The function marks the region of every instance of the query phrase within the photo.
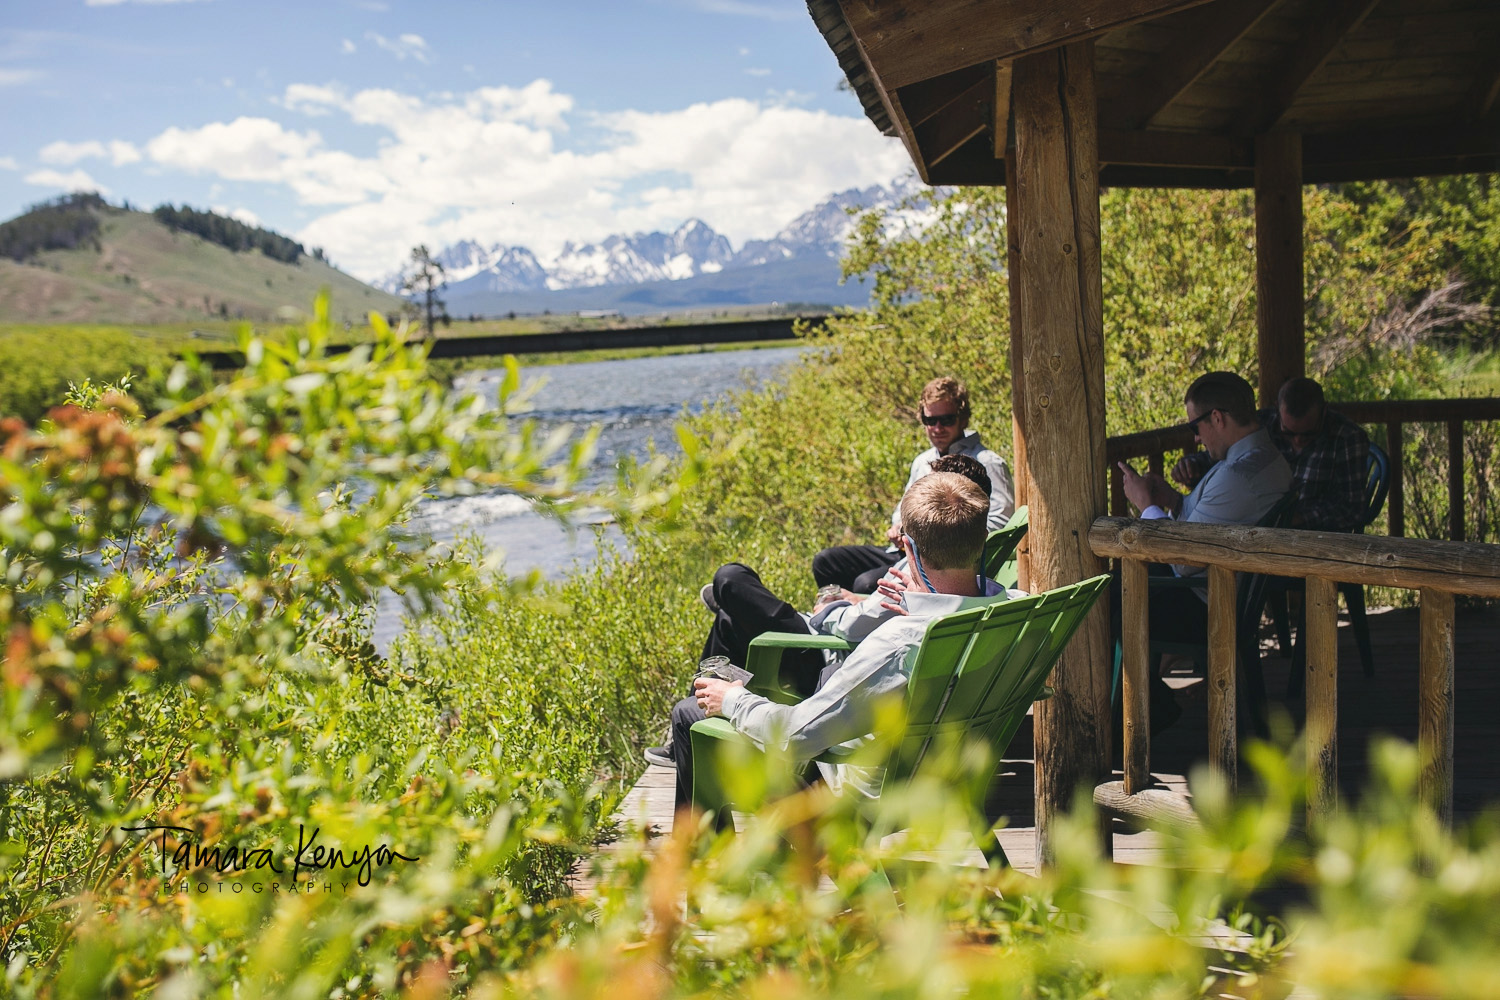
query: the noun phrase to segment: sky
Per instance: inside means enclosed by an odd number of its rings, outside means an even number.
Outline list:
[[[911,170],[898,142],[880,135],[863,114],[801,0],[647,0],[520,2],[418,0],[4,0],[0,19],[0,220],[71,190],[92,190],[147,210],[165,202],[220,211],[323,248],[336,265],[368,281],[395,270],[418,242],[436,249],[465,238],[528,247],[540,255],[618,232],[668,231],[699,217],[735,243],[769,236],[835,191],[887,182]]]

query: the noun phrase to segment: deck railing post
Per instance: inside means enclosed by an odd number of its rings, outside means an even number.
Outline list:
[[[1337,799],[1337,584],[1333,580],[1310,576],[1306,581],[1305,597],[1306,627],[1306,727],[1307,753],[1310,785],[1308,803],[1309,818],[1330,812]]]
[[[1150,786],[1149,755],[1150,716],[1149,711],[1149,588],[1146,562],[1134,559],[1121,559],[1122,602],[1121,613],[1121,694],[1123,710],[1124,784],[1126,794],[1134,794]]]
[[[1420,607],[1420,632],[1418,749],[1422,765],[1418,796],[1433,809],[1445,824],[1451,824],[1453,817],[1453,790],[1455,647],[1454,613],[1455,601],[1453,594],[1424,588],[1419,591]]]
[[[1236,620],[1236,576],[1233,570],[1211,564],[1208,573],[1208,636],[1207,697],[1209,761],[1224,777],[1231,792],[1235,789],[1237,780]]]

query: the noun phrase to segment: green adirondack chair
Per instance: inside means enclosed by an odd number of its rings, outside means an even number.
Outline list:
[[[1024,505],[1015,510],[1005,525],[989,533],[986,540],[982,562],[984,575],[1009,588],[1016,587],[1017,575],[1014,554],[1028,530],[1029,508]]]
[[[1065,587],[1017,600],[998,599],[986,605],[934,618],[928,625],[913,662],[905,700],[906,728],[886,757],[882,791],[913,777],[936,745],[956,737],[982,740],[995,764],[984,780],[962,789],[971,818],[971,832],[991,865],[1007,863],[993,828],[1001,817],[988,813],[986,803],[1002,755],[1032,703],[1051,694],[1045,683],[1060,653],[1107,585],[1110,577],[1102,575]],[[759,752],[723,718],[710,718],[692,726],[693,802],[703,809],[753,811],[778,790],[789,790],[796,781],[752,791],[748,801],[729,787],[741,783],[724,781],[724,757]],[[795,702],[776,680],[776,664],[786,648],[852,648],[835,638],[771,633],[753,641],[747,667],[757,675],[750,688],[782,702]],[[819,760],[838,760],[838,747]]]

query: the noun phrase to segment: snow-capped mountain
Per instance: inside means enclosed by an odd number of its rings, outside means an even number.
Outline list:
[[[916,178],[906,178],[889,185],[842,191],[802,214],[769,239],[748,241],[736,252],[728,239],[701,220],[691,218],[674,231],[612,235],[596,243],[566,243],[555,256],[540,259],[524,246],[488,245],[469,238],[447,247],[434,257],[446,269],[448,303],[462,309],[461,300],[483,298],[487,304],[496,301],[490,293],[534,293],[683,281],[717,275],[715,286],[725,286],[732,272],[781,264],[778,274],[788,274],[786,262],[804,261],[820,274],[831,274],[836,285],[836,267],[829,271],[829,263],[838,260],[855,219],[849,208],[883,208],[891,211],[892,223],[921,225],[923,213],[896,209],[902,199],[921,188]],[[405,275],[398,271],[375,284],[382,289],[399,293]]]

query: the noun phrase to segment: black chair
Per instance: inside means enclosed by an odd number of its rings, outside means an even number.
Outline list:
[[[1236,605],[1237,698],[1244,708],[1252,732],[1263,738],[1269,738],[1267,691],[1261,664],[1258,634],[1266,599],[1267,575],[1241,572],[1236,574]],[[1155,662],[1165,653],[1191,657],[1202,670],[1207,670],[1208,652],[1206,643],[1193,643],[1152,641],[1149,646],[1150,659]],[[1260,527],[1286,528],[1290,525],[1295,496],[1289,493],[1277,502],[1256,524]],[[1148,590],[1202,586],[1206,583],[1203,577],[1153,576],[1148,577]]]
[[[1290,653],[1292,661],[1287,690],[1288,698],[1301,696],[1305,679],[1305,648],[1301,639],[1305,622],[1305,604],[1300,600],[1295,602],[1297,613],[1297,633],[1295,645],[1292,640],[1288,607],[1291,594],[1305,594],[1305,581],[1300,578],[1273,578],[1267,593],[1269,608],[1277,633],[1279,648],[1284,656]],[[1370,443],[1365,499],[1361,520],[1350,533],[1361,533],[1381,514],[1389,489],[1389,458],[1382,448]],[[1373,677],[1373,654],[1366,615],[1364,585],[1340,582],[1338,592],[1343,595],[1355,636],[1364,676]]]

